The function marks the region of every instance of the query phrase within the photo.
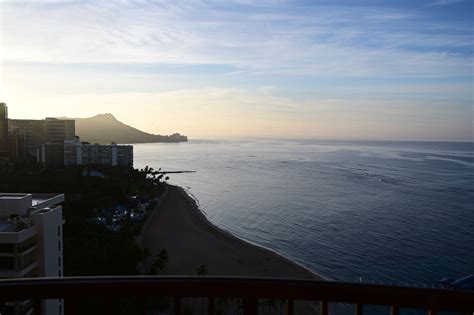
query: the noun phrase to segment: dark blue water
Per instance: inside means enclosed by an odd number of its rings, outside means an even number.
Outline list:
[[[191,174],[176,174],[171,176],[171,182],[187,187],[198,200],[202,209],[211,221],[238,236],[281,252],[317,272],[337,280],[430,284],[446,276],[457,278],[474,272],[474,143],[314,141],[236,140],[195,141],[176,144],[147,144],[135,145],[135,167],[142,167],[146,165],[167,170],[196,170]]]

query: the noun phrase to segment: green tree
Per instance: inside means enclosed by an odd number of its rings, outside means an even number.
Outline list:
[[[155,257],[155,260],[150,267],[149,274],[152,275],[157,275],[159,271],[160,272],[161,272],[165,270],[168,263],[168,253],[166,249],[162,249]]]
[[[206,275],[208,274],[208,270],[206,266],[204,265],[202,265],[196,269],[197,276],[198,275]]]

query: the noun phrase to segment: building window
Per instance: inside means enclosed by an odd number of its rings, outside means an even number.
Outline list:
[[[61,235],[61,226],[58,226],[58,237],[62,236]]]
[[[38,270],[39,269],[35,268],[33,270],[24,276],[24,278],[30,278],[37,277],[38,275]]]
[[[0,257],[0,270],[11,270],[13,269],[14,265],[13,257]]]
[[[19,268],[22,269],[26,268],[32,264],[37,261],[37,250],[34,250],[26,254],[18,260]]]
[[[9,244],[5,243],[4,244],[0,244],[0,253],[13,253],[13,244]]]
[[[61,257],[58,257],[58,265],[60,268],[61,264]]]
[[[22,253],[28,250],[37,245],[37,237],[36,235],[18,244],[18,252],[21,253]]]
[[[58,251],[61,251],[61,241],[58,241]]]

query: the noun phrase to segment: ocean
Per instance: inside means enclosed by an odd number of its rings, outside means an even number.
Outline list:
[[[318,273],[336,280],[411,285],[431,285],[444,277],[458,278],[474,272],[474,143],[436,142],[273,140],[192,140],[187,143],[138,144],[134,146],[135,167],[142,168],[146,165],[168,171],[197,171],[193,173],[170,174],[170,183],[182,186],[198,201],[201,209],[212,223],[244,239],[277,251]]]

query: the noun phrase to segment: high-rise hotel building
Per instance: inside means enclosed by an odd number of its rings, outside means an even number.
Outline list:
[[[75,140],[66,140],[63,145],[64,163],[65,166],[76,165],[96,165],[119,166],[133,166],[133,145],[118,145],[115,143],[111,143],[110,145],[92,144],[80,141],[79,137],[75,137]]]
[[[8,118],[8,112],[7,107],[5,103],[0,103],[0,165],[2,164],[6,164],[8,160],[9,153],[8,146],[9,148],[8,135],[8,128],[9,123]]]
[[[65,140],[70,140],[74,139],[75,133],[75,120],[71,120],[51,118],[47,118],[44,120],[36,120],[14,119],[9,119],[9,126],[11,130],[17,129],[25,133],[27,150],[28,154],[36,158],[37,156],[38,147],[42,144],[48,142],[61,142]]]
[[[64,222],[60,203],[64,201],[64,195],[16,193],[0,193],[0,278],[43,277],[63,277],[63,226]],[[43,300],[40,304],[35,304],[33,300],[29,300],[10,302],[1,302],[1,314],[34,314],[62,315],[64,311],[63,300]]]

